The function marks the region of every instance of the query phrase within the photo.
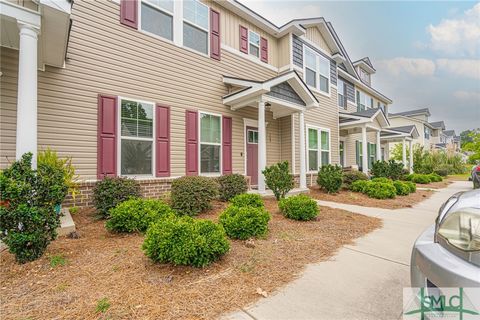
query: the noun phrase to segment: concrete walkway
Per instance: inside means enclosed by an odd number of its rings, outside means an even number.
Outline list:
[[[288,285],[272,296],[261,300],[255,305],[225,316],[224,319],[262,320],[267,319],[331,319],[402,319],[402,288],[409,286],[409,267],[411,250],[414,242],[421,232],[434,222],[440,205],[454,193],[471,189],[471,183],[463,182],[456,182],[443,189],[438,190],[430,198],[411,208],[393,210],[363,207],[332,202],[318,201],[320,205],[344,209],[350,211],[383,219],[383,227],[357,240],[355,244],[343,247],[334,257],[327,261],[307,266],[302,276]]]

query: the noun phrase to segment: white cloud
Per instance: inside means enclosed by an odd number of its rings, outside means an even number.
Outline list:
[[[437,59],[436,63],[438,70],[442,71],[462,77],[472,78],[476,79],[480,79],[480,60],[470,59]]]
[[[455,19],[444,19],[437,25],[430,25],[427,27],[427,31],[430,35],[430,46],[433,50],[455,56],[470,57],[478,56],[480,52],[480,3],[476,3],[471,9],[465,11],[462,15]]]
[[[398,57],[391,59],[378,61],[379,68],[384,68],[387,72],[393,75],[398,76],[402,74],[408,74],[414,76],[432,76],[435,72],[435,63],[431,60],[420,58],[412,58]]]
[[[462,100],[473,101],[480,102],[480,92],[469,91],[465,91],[461,90],[460,91],[456,91],[455,90],[454,95],[457,99]]]

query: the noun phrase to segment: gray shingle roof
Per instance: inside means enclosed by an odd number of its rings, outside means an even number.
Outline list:
[[[356,116],[367,117],[369,118],[373,116],[379,109],[377,108],[370,108],[365,110],[352,113],[351,114]]]
[[[404,126],[389,128],[387,129],[397,131],[405,133],[410,133],[415,127],[415,125],[407,125],[409,126]]]
[[[455,136],[455,131],[453,130],[445,130],[443,133],[447,136]]]
[[[429,117],[431,115],[428,108],[421,108],[423,109],[419,109],[407,111],[396,113],[391,113],[388,115],[396,115],[411,116],[419,114],[422,114],[426,113]]]
[[[445,128],[445,126],[444,121],[438,121],[436,122],[430,122],[430,125],[435,128],[440,128],[444,130]]]

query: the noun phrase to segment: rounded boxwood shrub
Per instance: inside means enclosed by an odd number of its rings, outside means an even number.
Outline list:
[[[317,184],[328,193],[336,193],[340,190],[343,180],[343,170],[341,166],[328,164],[321,167],[318,173],[317,180]]]
[[[147,230],[144,242],[142,247],[146,255],[155,262],[166,263],[170,263],[176,265],[187,265],[197,267],[203,267],[217,260],[229,250],[230,245],[222,226],[208,220],[193,219],[193,218],[186,216],[178,218],[171,218],[161,219],[151,224]]]
[[[403,179],[403,180],[408,181],[412,181],[413,178],[415,174],[407,174],[409,175],[405,175]]]
[[[372,182],[368,184],[367,184],[364,190],[364,193],[368,195],[369,197],[379,199],[395,198],[396,194],[396,190],[393,184],[393,183],[376,182]]]
[[[174,216],[174,211],[166,204],[160,200],[152,199],[132,199],[121,203],[109,211],[110,218],[106,223],[106,228],[111,231],[120,232],[145,232],[151,223],[161,218]]]
[[[93,190],[93,203],[97,210],[104,218],[108,217],[109,210],[115,207],[120,203],[129,199],[141,197],[140,190],[140,186],[135,180],[121,177],[106,177],[102,180],[97,182]]]
[[[399,195],[408,195],[411,191],[410,186],[405,182],[403,182],[399,180],[395,181],[394,180],[393,184],[396,190],[396,194]]]
[[[352,171],[344,172],[343,175],[343,183],[345,188],[350,189],[353,182],[360,180],[368,180],[368,176],[364,173],[360,171],[356,170]]]
[[[410,193],[415,193],[416,191],[416,184],[414,182],[408,181],[403,182],[409,187]]]
[[[249,206],[259,208],[264,208],[264,204],[262,199],[260,195],[256,194],[240,194],[231,199],[230,202],[233,205],[239,207],[244,207]]]
[[[367,186],[373,182],[366,180],[359,180],[354,182],[353,182],[351,186],[351,190],[355,192],[361,192],[362,192],[362,194]]]
[[[411,179],[411,181],[420,184],[427,184],[431,182],[433,182],[428,174],[414,174]]]
[[[184,176],[173,181],[171,188],[171,202],[172,208],[176,210],[179,215],[188,215],[192,216],[211,208],[211,201],[217,197],[218,193],[218,184],[211,178],[200,176]]]
[[[231,205],[223,211],[219,217],[219,222],[224,228],[227,235],[231,238],[244,240],[253,237],[262,236],[266,234],[268,230],[268,223],[270,219],[269,213],[264,209],[250,206],[240,207],[233,205]]]
[[[316,201],[305,195],[297,195],[282,199],[279,203],[279,207],[281,211],[284,216],[290,219],[305,221],[314,219],[318,216],[319,210],[318,206]]]
[[[392,180],[388,178],[384,177],[380,177],[378,178],[374,178],[370,181],[375,182],[388,183],[392,183]]]
[[[439,182],[443,181],[443,178],[439,175],[435,173],[430,173],[432,174],[428,174],[429,177],[432,182]]]
[[[237,195],[247,192],[248,188],[247,182],[244,176],[239,174],[231,174],[227,175],[216,178],[219,185],[219,196],[222,201],[228,201]]]

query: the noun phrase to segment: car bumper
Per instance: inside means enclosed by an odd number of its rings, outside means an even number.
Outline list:
[[[415,243],[412,253],[411,260],[411,287],[426,287],[428,281],[438,287],[480,287],[480,267],[474,265],[454,255],[434,241],[435,226],[433,225],[419,237]]]

